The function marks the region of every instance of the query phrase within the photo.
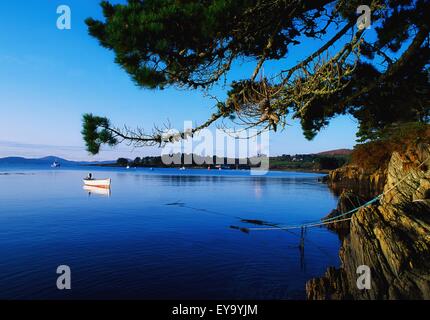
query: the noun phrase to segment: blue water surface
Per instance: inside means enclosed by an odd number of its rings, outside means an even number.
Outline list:
[[[260,220],[269,224],[288,225],[316,221],[335,208],[336,200],[325,184],[318,182],[319,174],[284,172],[273,172],[261,177],[250,176],[249,171],[225,170],[221,171],[164,169],[139,169],[76,167],[51,169],[40,166],[26,167],[10,166],[0,168],[0,299],[7,299],[267,299],[305,299],[305,281],[323,274],[328,266],[339,265],[338,251],[340,243],[336,235],[324,228],[314,228],[306,230],[304,251],[299,250],[301,230],[283,231],[257,231],[251,229],[266,227],[246,220]],[[84,190],[82,179],[90,171],[98,178],[112,178],[111,193]],[[72,275],[72,290],[58,290],[56,269],[59,265],[69,265]]]

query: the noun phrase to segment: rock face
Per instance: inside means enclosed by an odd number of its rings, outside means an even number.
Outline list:
[[[330,214],[323,218],[323,220],[332,219],[341,215],[341,216],[338,220],[352,217],[352,214],[345,214],[367,202],[365,199],[348,190],[343,190],[339,197],[337,208],[333,210]],[[337,232],[342,241],[349,233],[350,227],[350,221],[344,221],[326,225],[328,226],[326,227],[336,232]]]
[[[329,268],[323,277],[310,280],[306,286],[307,295],[308,299],[430,299],[430,145],[422,145],[406,151],[402,154],[397,153],[393,154],[386,173],[384,195],[379,203],[361,209],[351,218],[349,235],[345,237],[340,251],[341,265],[340,269]],[[358,290],[357,285],[357,268],[361,265],[366,265],[370,267],[371,273],[371,290]],[[419,165],[426,160],[425,164]]]
[[[381,193],[384,187],[386,179],[386,171],[381,169],[375,172],[368,172],[356,166],[348,165],[332,171],[328,175],[328,183],[331,189],[336,193],[340,195],[343,191],[348,190],[355,194],[365,198],[370,198]]]

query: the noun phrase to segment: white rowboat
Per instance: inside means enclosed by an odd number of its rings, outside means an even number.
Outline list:
[[[93,187],[109,189],[111,184],[111,179],[105,179],[95,180],[83,179],[84,185]]]

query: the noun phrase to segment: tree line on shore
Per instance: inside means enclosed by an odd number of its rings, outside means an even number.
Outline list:
[[[119,158],[114,165],[121,167],[170,167],[209,168],[236,169],[249,169],[252,167],[258,167],[260,164],[257,158],[232,158],[212,156],[205,157],[193,154],[177,154],[170,157],[181,160],[174,163],[166,163],[161,156],[152,156],[136,157],[135,159]],[[269,165],[271,169],[286,170],[333,170],[347,163],[349,159],[349,155],[329,155],[307,154],[288,155],[284,154],[279,156],[269,157]],[[191,163],[185,159],[192,159]]]

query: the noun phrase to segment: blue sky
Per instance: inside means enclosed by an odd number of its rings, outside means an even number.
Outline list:
[[[53,154],[71,159],[114,159],[120,156],[129,157],[160,154],[159,150],[152,148],[134,149],[124,145],[111,149],[106,148],[95,158],[86,153],[80,132],[82,114],[88,112],[109,117],[115,125],[141,126],[149,129],[168,120],[180,130],[184,120],[191,120],[198,124],[205,121],[210,114],[213,101],[204,97],[200,91],[188,91],[172,89],[161,91],[144,90],[135,86],[127,74],[113,62],[114,54],[99,46],[97,41],[88,35],[83,19],[90,17],[102,18],[99,1],[77,0],[54,1],[50,0],[28,0],[24,1],[0,1],[0,44],[0,156],[24,156],[35,157]],[[270,133],[270,151],[272,155],[283,154],[310,153],[339,148],[351,148],[354,144],[357,124],[348,116],[337,118],[311,142],[305,140],[297,121],[291,121],[291,125],[284,132]],[[62,4],[70,6],[72,13],[72,30],[60,30],[56,29],[57,7]],[[318,47],[317,43],[309,43],[302,49],[294,51],[280,63],[285,66],[294,64],[306,53]],[[237,63],[229,75],[228,81],[249,76],[252,72],[252,65],[248,63]],[[270,63],[264,67],[266,73],[278,68],[279,64]],[[222,93],[222,88],[215,88],[215,92]]]

